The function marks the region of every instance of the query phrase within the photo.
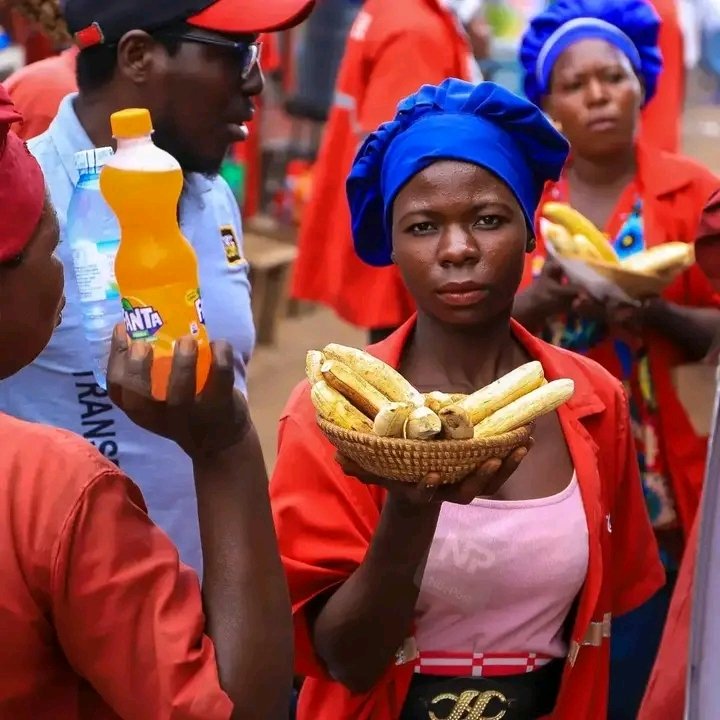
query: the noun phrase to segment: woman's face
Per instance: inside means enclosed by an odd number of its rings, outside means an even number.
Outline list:
[[[59,240],[58,221],[50,201],[46,200],[42,215],[34,234],[18,261],[0,264],[0,379],[11,376],[30,363],[44,350],[60,320],[60,315],[64,301],[63,289],[64,281],[62,263],[53,255]]]
[[[524,215],[514,195],[504,183],[488,171],[475,165],[454,161],[441,161],[430,166],[412,178],[397,196],[393,208],[393,256],[409,290],[424,313],[446,324],[462,326],[481,325],[501,316],[508,317],[522,275],[528,232]]]
[[[603,40],[589,39],[575,43],[562,53],[553,69],[550,92],[545,98],[544,109],[558,123],[571,145],[573,152],[582,157],[602,157],[614,153],[626,151],[633,147],[644,96],[643,88],[628,59],[620,50]]]

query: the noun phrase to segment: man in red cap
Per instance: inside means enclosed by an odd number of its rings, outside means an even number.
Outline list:
[[[201,590],[195,572],[179,562],[177,549],[148,516],[142,495],[126,474],[79,437],[62,430],[0,414],[0,718],[16,720],[171,720],[287,719],[292,672],[292,632],[289,601],[270,510],[267,479],[260,444],[242,395],[234,391],[232,347],[223,341],[214,342],[212,374],[201,397],[194,398],[197,347],[190,337],[178,341],[166,403],[152,401],[149,389],[151,358],[147,343],[129,346],[121,324],[113,340],[108,379],[112,400],[149,433],[161,434],[189,458],[197,494],[206,572]],[[57,217],[47,196],[42,171],[21,140],[7,131],[20,117],[0,85],[0,388],[36,358],[59,326],[63,300],[63,268],[55,254],[59,238]]]
[[[668,615],[660,649],[638,719],[643,720],[655,720],[661,717],[665,720],[683,720],[685,708],[687,672],[693,604],[693,588],[700,531],[701,514],[697,515],[691,531]],[[720,293],[720,189],[711,196],[703,212],[695,246],[696,261],[712,283],[714,290]]]
[[[177,158],[185,172],[185,185],[178,209],[182,229],[198,256],[204,315],[210,336],[229,339],[235,350],[236,388],[246,391],[246,367],[252,353],[255,335],[251,312],[248,264],[243,258],[241,218],[235,196],[218,173],[229,145],[247,137],[246,123],[254,116],[253,98],[263,91],[258,34],[287,28],[303,20],[312,9],[313,0],[66,0],[62,9],[69,30],[80,50],[77,60],[78,94],[66,96],[48,130],[28,145],[42,167],[63,235],[70,198],[78,179],[74,156],[78,151],[113,145],[109,120],[112,113],[124,108],[141,107],[150,109],[155,129],[154,142]],[[81,434],[139,483],[153,518],[171,537],[185,562],[200,571],[202,562],[192,467],[186,456],[173,444],[134,426],[109,400],[106,393],[95,384],[83,331],[79,289],[75,277],[70,243],[62,242],[57,250],[67,275],[65,321],[41,356],[33,364],[0,386],[0,410],[23,419],[55,425]]]

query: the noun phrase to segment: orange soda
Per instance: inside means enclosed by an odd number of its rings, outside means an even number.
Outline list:
[[[121,239],[115,262],[116,279],[120,292],[126,329],[131,342],[141,341],[151,343],[153,351],[152,378],[152,394],[158,401],[166,398],[174,344],[180,338],[190,335],[196,339],[199,351],[196,387],[198,394],[205,385],[211,364],[211,351],[202,311],[197,257],[188,240],[183,235],[178,224],[177,210],[184,180],[180,165],[172,156],[159,148],[152,141],[152,124],[149,112],[143,109],[129,109],[113,114],[111,118],[112,131],[117,143],[117,151],[101,171],[100,185],[103,196],[118,218],[121,231]]]

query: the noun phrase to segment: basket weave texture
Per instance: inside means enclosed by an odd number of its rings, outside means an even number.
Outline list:
[[[497,436],[479,439],[457,440],[413,440],[398,438],[384,438],[368,433],[360,433],[343,429],[318,417],[318,425],[330,442],[346,457],[368,472],[380,477],[410,483],[420,482],[430,473],[438,473],[443,484],[457,483],[479,467],[485,461],[496,458],[504,459],[517,448],[527,443],[530,436],[530,427],[525,427]]]

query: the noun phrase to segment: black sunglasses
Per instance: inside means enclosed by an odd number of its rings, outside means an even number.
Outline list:
[[[191,30],[185,31],[161,30],[153,33],[153,37],[184,42],[191,42],[228,49],[237,54],[241,65],[241,79],[246,80],[254,69],[261,62],[262,41],[240,42],[220,37],[210,37],[195,33]]]

